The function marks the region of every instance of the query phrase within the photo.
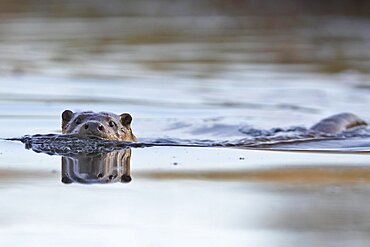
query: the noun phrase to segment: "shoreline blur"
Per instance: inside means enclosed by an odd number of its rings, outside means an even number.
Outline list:
[[[370,5],[369,1],[363,0],[356,0],[318,1],[298,0],[300,1],[288,0],[260,1],[246,0],[193,0],[183,1],[177,0],[173,1],[169,0],[148,0],[132,1],[108,0],[103,2],[98,0],[87,1],[85,0],[66,0],[62,1],[52,0],[45,1],[41,0],[3,0],[1,3],[0,14],[25,15],[56,17],[91,17],[95,18],[99,17],[116,16],[219,16],[217,15],[226,16],[272,16],[277,17],[287,15],[291,16],[306,15],[336,15],[359,16],[370,17]]]

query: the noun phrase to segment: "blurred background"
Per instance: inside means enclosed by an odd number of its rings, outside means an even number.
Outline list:
[[[355,113],[370,122],[370,0],[328,0],[324,1],[274,0],[131,0],[0,0],[0,137],[19,137],[27,134],[60,133],[61,112],[66,109],[77,110],[110,111],[117,113],[130,112],[133,117],[133,131],[139,139],[177,137],[182,139],[239,140],[254,132],[274,127],[309,126],[328,115],[346,111]],[[0,246],[7,246],[68,246],[98,246],[117,245],[117,240],[130,246],[244,246],[358,246],[369,246],[370,212],[369,159],[369,155],[257,151],[240,149],[155,147],[132,149],[132,183],[83,186],[78,184],[66,185],[60,182],[60,157],[34,153],[18,142],[2,141],[0,145],[0,194],[4,201],[0,206]],[[360,145],[368,137],[332,142],[334,148],[351,146],[368,148]]]
[[[88,77],[121,78],[173,74],[180,76],[215,77],[221,73],[245,69],[245,65],[266,64],[277,64],[293,68],[298,67],[331,73],[336,73],[350,70],[367,74],[370,70],[369,28],[370,2],[365,0],[313,1],[297,1],[287,0],[267,1],[239,0],[191,1],[146,0],[132,1],[110,0],[104,2],[80,0],[75,1],[31,0],[2,0],[0,4],[1,22],[0,28],[1,62],[0,67],[2,74],[40,74]]]

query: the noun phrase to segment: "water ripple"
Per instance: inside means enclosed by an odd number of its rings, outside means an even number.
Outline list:
[[[71,155],[81,153],[105,153],[128,148],[141,148],[159,146],[188,147],[224,147],[233,148],[256,149],[287,150],[323,151],[327,150],[342,152],[370,152],[370,144],[368,140],[370,136],[370,130],[363,128],[355,129],[343,132],[337,135],[332,135],[323,133],[319,133],[299,127],[284,129],[276,128],[269,130],[259,130],[251,129],[245,132],[249,137],[236,140],[228,141],[202,140],[190,139],[168,138],[143,139],[136,143],[100,139],[95,137],[81,138],[75,135],[63,135],[53,134],[24,136],[20,138],[11,138],[5,140],[20,141],[25,144],[25,149],[31,149],[36,152],[45,153],[51,155]],[[325,142],[324,148],[318,149],[316,143],[321,143]],[[348,140],[353,141],[348,145]],[[330,144],[328,149],[327,143]]]

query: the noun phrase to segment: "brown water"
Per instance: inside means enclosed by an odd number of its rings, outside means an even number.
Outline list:
[[[165,17],[49,18],[28,16],[20,18],[3,16],[0,23],[0,137],[15,137],[38,133],[59,133],[60,113],[65,109],[121,112],[129,112],[134,116],[133,129],[140,140],[174,137],[193,140],[206,139],[216,141],[237,140],[246,136],[246,130],[296,126],[308,127],[325,116],[344,111],[353,112],[368,120],[370,41],[369,20],[365,18],[329,16],[296,18],[228,17],[223,16]],[[298,148],[308,150],[336,150],[340,153],[284,152],[211,148],[157,147],[131,150],[131,182],[86,185],[75,182],[71,184],[62,183],[61,158],[25,150],[20,142],[0,141],[0,191],[3,202],[0,206],[0,246],[66,246],[127,244],[133,246],[296,246],[367,246],[369,241],[369,155],[352,152],[369,149],[368,137],[352,139],[320,143],[304,143]],[[88,174],[86,166],[79,174]],[[293,145],[284,149],[298,149]]]

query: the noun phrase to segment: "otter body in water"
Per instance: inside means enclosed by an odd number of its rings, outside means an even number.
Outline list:
[[[314,131],[323,133],[334,134],[339,133],[345,130],[363,125],[367,125],[366,121],[363,120],[354,114],[350,113],[341,113],[329,117],[322,120],[316,124],[311,127],[310,129]]]
[[[221,142],[209,140],[187,140],[172,138],[163,138],[151,140],[147,142],[131,143],[124,142],[136,142],[136,138],[132,132],[131,126],[132,118],[128,113],[119,115],[105,112],[95,113],[90,111],[80,112],[73,112],[67,109],[62,115],[62,135],[55,134],[24,136],[20,138],[10,138],[5,140],[20,141],[25,144],[26,149],[31,149],[38,153],[41,152],[52,155],[56,154],[59,155],[64,154],[68,156],[83,153],[105,153],[130,147],[174,146],[205,147],[239,147],[246,148],[251,147],[255,148],[262,147],[275,147],[281,144],[320,140],[327,138],[345,137],[370,137],[370,129],[360,128],[366,126],[366,122],[355,115],[350,113],[343,113],[331,116],[322,120],[310,128],[294,128],[285,130],[280,128],[254,133],[250,134],[241,129],[238,131],[249,136],[239,140]],[[100,140],[84,137],[97,137],[102,139]],[[359,129],[351,130],[356,127],[360,127]],[[294,131],[294,133],[287,133],[290,131]],[[285,136],[282,132],[286,132]],[[123,141],[123,143],[115,141]],[[365,151],[368,152],[366,147]]]
[[[65,110],[62,114],[62,134],[75,134],[82,137],[87,137],[91,136],[111,140],[116,140],[132,142],[136,141],[136,138],[133,133],[131,127],[132,118],[130,114],[126,113],[118,115],[112,113],[104,112],[95,113],[91,111],[77,112],[73,112],[69,110]]]
[[[77,112],[73,112],[69,110],[65,110],[62,114],[62,134],[77,134],[77,136],[86,137],[92,136],[110,140],[116,140],[132,142],[136,141],[136,138],[133,133],[131,127],[132,118],[130,114],[126,113],[118,115],[112,113],[104,112],[95,113],[91,111]],[[351,113],[341,113],[329,117],[322,120],[309,129],[319,133],[336,134],[351,128],[367,124],[366,122],[357,116]]]

